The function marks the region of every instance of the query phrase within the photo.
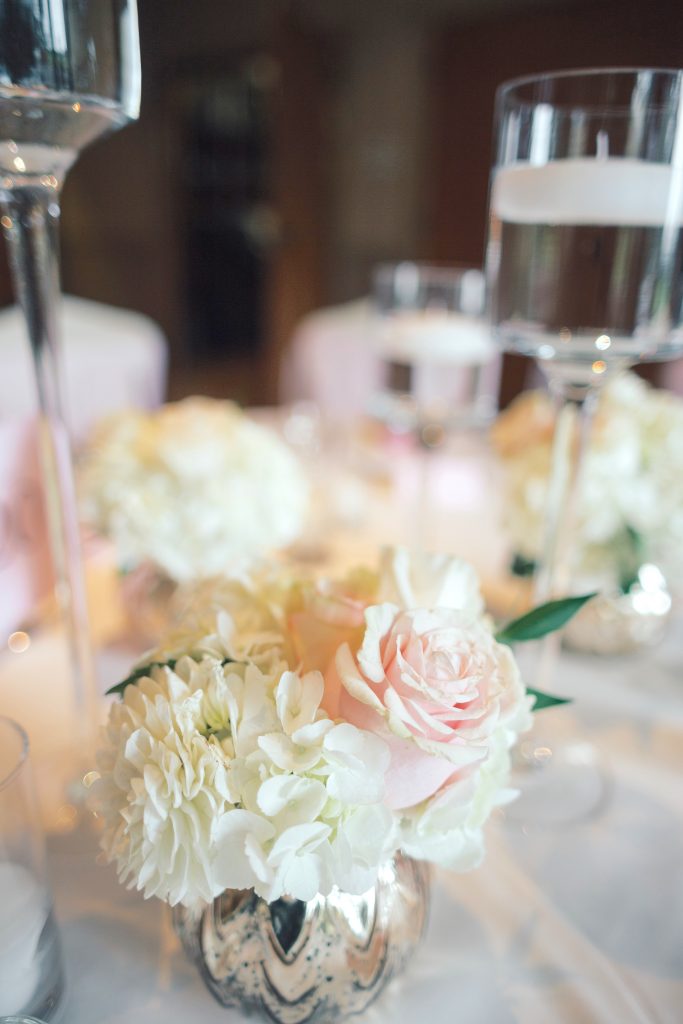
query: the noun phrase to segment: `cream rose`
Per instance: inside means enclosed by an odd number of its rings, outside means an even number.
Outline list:
[[[405,547],[387,548],[381,554],[377,600],[373,603],[391,602],[407,609],[431,607],[450,608],[466,611],[479,616],[485,610],[477,575],[473,567],[463,560],[444,553],[413,552]]]

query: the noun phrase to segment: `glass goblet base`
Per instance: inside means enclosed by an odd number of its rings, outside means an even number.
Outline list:
[[[610,782],[597,750],[590,742],[579,740],[558,742],[552,745],[539,736],[522,741],[513,756],[513,770],[511,784],[521,792],[519,798],[506,809],[506,820],[513,824],[531,828],[550,829],[571,825],[600,815],[609,799]]]

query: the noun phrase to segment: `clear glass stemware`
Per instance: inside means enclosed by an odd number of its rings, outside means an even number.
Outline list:
[[[374,278],[374,350],[382,365],[384,381],[369,411],[393,433],[409,437],[415,443],[418,474],[414,486],[416,498],[410,541],[416,548],[429,548],[430,474],[430,454],[442,449],[451,433],[481,427],[492,419],[497,407],[499,359],[485,316],[485,278],[477,268],[461,269],[406,261],[377,267]]]
[[[5,0],[0,9],[0,220],[7,243],[14,288],[25,317],[38,393],[40,440],[46,506],[58,599],[69,623],[76,700],[83,725],[83,738],[87,738],[95,710],[94,676],[72,469],[60,384],[57,319],[59,288],[58,231],[61,189],[68,170],[84,147],[139,115],[140,62],[136,0]]]
[[[640,360],[669,359],[683,350],[682,300],[683,288],[681,227],[683,223],[683,72],[677,70],[599,69],[539,75],[502,84],[497,94],[495,159],[492,173],[487,261],[493,326],[501,346],[535,358],[556,400],[557,414],[544,543],[534,592],[536,603],[570,592],[572,579],[574,512],[584,454],[597,393],[606,380]],[[579,768],[594,768],[582,744],[583,758],[568,759],[554,792],[547,781],[549,816],[556,821],[564,801],[575,818],[590,808],[574,805],[567,797]],[[548,641],[538,658],[539,687],[552,687],[555,639]],[[561,763],[561,753],[542,743],[542,764]],[[588,784],[586,805],[595,803],[601,786]],[[535,802],[535,811],[542,816],[542,803]]]

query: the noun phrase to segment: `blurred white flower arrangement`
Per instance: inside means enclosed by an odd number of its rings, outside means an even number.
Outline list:
[[[625,590],[641,563],[652,559],[679,573],[683,563],[683,402],[671,393],[653,388],[635,374],[625,373],[606,386],[601,396],[587,452],[578,505],[579,572],[585,577],[597,578],[616,574],[618,584]],[[503,462],[506,485],[505,517],[514,553],[522,570],[526,562],[531,566],[540,555],[554,421],[552,401],[547,393],[533,390],[520,396],[499,417],[492,430],[492,440]]]
[[[441,556],[422,556],[418,563],[405,550],[386,551],[377,570],[358,570],[339,581],[294,578],[261,570],[249,579],[206,581],[191,592],[178,627],[117,690],[102,738],[92,796],[103,825],[101,846],[125,883],[175,904],[206,904],[225,889],[250,888],[270,902],[285,893],[304,901],[334,888],[361,894],[374,884],[380,864],[400,848],[412,856],[462,871],[479,864],[484,854],[483,827],[495,807],[509,801],[510,747],[529,726],[533,697],[527,694],[508,643],[556,628],[584,598],[546,606],[496,634],[484,613],[476,575],[467,563]]]
[[[129,569],[151,564],[178,583],[226,572],[233,574],[244,570],[259,557],[292,542],[303,530],[309,503],[309,483],[294,454],[271,430],[254,422],[231,402],[196,397],[165,405],[155,412],[126,411],[105,419],[96,430],[80,466],[79,485],[84,521],[114,542],[120,566]]]

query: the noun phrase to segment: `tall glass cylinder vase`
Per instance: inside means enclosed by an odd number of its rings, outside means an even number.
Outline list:
[[[642,69],[596,69],[535,76],[506,83],[498,91],[496,113],[496,154],[491,183],[489,239],[487,257],[493,326],[500,346],[535,358],[559,403],[546,529],[536,596],[545,599],[571,591],[574,527],[573,514],[580,485],[582,458],[596,392],[608,378],[641,360],[672,358],[683,350],[683,249],[681,228],[683,224],[683,72]],[[547,797],[553,819],[586,763],[575,759]],[[539,687],[553,686],[553,649],[547,644],[541,655]],[[541,743],[546,767],[561,762],[560,751]]]
[[[135,0],[7,0],[0,9],[0,191],[1,221],[8,248],[15,293],[24,314],[33,363],[38,402],[43,480],[58,601],[69,627],[77,716],[81,730],[79,745],[88,744],[96,711],[96,693],[73,477],[61,389],[57,334],[59,282],[58,232],[60,191],[66,174],[83,147],[138,115],[140,83],[139,49]]]

